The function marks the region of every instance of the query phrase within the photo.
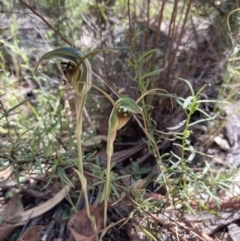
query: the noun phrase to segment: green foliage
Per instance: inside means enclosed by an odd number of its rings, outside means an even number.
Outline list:
[[[29,59],[24,50],[19,47],[18,39],[14,38],[11,43],[1,40],[0,65],[3,83],[0,100],[0,133],[6,141],[0,143],[3,151],[0,158],[1,171],[13,165],[13,170],[10,176],[14,174],[20,185],[25,171],[45,175],[48,179],[46,186],[54,181],[56,177],[63,183],[74,188],[77,178],[81,181],[81,191],[84,196],[88,216],[91,221],[95,231],[97,232],[96,222],[89,210],[88,191],[97,189],[96,202],[104,201],[105,205],[104,218],[104,226],[107,227],[107,213],[109,202],[118,201],[131,192],[137,203],[129,218],[139,213],[149,222],[149,217],[145,211],[160,212],[168,199],[176,207],[181,204],[184,212],[195,213],[194,209],[189,205],[189,199],[194,199],[201,209],[213,212],[203,201],[202,197],[206,195],[211,198],[219,205],[220,201],[216,192],[216,188],[226,189],[232,182],[230,172],[215,172],[208,163],[208,156],[196,150],[191,140],[193,133],[192,127],[199,123],[212,120],[217,117],[217,114],[209,114],[201,108],[202,104],[213,101],[200,99],[204,86],[196,92],[188,80],[181,79],[177,82],[187,84],[189,96],[185,97],[180,97],[163,90],[155,88],[164,69],[153,68],[151,60],[158,49],[152,49],[143,53],[137,54],[137,31],[133,31],[130,54],[127,59],[128,66],[132,68],[134,74],[129,78],[138,85],[139,97],[136,101],[129,97],[121,96],[115,101],[100,88],[92,85],[92,67],[87,57],[103,50],[97,50],[86,54],[72,47],[63,47],[55,49],[43,55],[39,61],[45,60],[56,59],[67,61],[66,68],[62,69],[68,81],[76,92],[76,110],[77,118],[76,123],[69,121],[66,116],[65,99],[66,88],[60,85],[54,88],[50,85],[52,72],[49,67],[44,66],[39,69],[46,74],[40,73],[36,77]],[[167,194],[161,202],[151,202],[143,197],[143,191],[134,189],[133,187],[122,183],[126,176],[122,176],[116,173],[111,159],[114,152],[113,146],[118,132],[127,124],[132,116],[145,133],[144,140],[156,161],[156,167],[146,167],[133,162],[132,167],[132,176],[141,182],[143,172],[149,176],[143,187],[147,186],[151,180],[156,191],[164,186]],[[82,138],[83,111],[85,107],[87,95],[92,87],[98,90],[106,96],[113,106],[112,111],[109,116],[108,134],[106,151],[108,156],[105,170],[99,160],[91,154],[92,161],[84,155],[82,148],[83,136]],[[54,26],[59,26],[59,31],[70,37],[70,42],[74,43],[79,33],[74,32],[76,26],[81,25],[83,20],[79,16],[77,11],[70,12],[79,5],[84,6],[81,14],[86,14],[93,6],[98,9],[102,18],[107,22],[107,11],[126,7],[127,1],[123,0],[116,1],[115,5],[111,7],[104,3],[95,4],[91,2],[80,1],[62,1],[58,2],[63,8],[70,10],[59,15],[59,7],[53,0],[44,0],[39,7],[46,10],[49,6],[53,6],[52,10],[59,18],[55,20]],[[152,115],[154,108],[154,95],[169,97],[168,105],[179,105],[186,118],[176,125],[167,129],[168,133],[158,130]],[[7,59],[15,71],[32,80],[37,84],[38,89],[33,91],[36,100],[27,99],[15,90],[20,86],[11,77],[12,72],[6,65]],[[190,169],[197,155],[202,155],[206,160],[203,171],[199,172]],[[166,153],[159,153],[159,142],[172,138],[173,151]],[[150,232],[152,228],[139,225],[139,229],[151,240],[157,240],[158,235]],[[85,166],[92,175],[99,177],[98,181],[89,182],[84,172]],[[164,14],[167,20],[171,19],[171,14],[174,6],[170,4]],[[233,74],[239,75],[238,71],[230,66],[227,78],[229,82]],[[197,113],[201,113],[201,119],[193,122],[192,117]],[[15,20],[11,26],[12,34],[16,31],[18,26]],[[238,48],[230,61],[236,61],[239,54]],[[67,141],[62,143],[61,138],[64,134],[68,136]],[[153,174],[156,170],[158,175],[155,179]],[[74,135],[74,126],[77,144]],[[74,149],[77,145],[78,152]],[[130,1],[131,7],[134,2]],[[181,19],[176,19],[181,23]]]

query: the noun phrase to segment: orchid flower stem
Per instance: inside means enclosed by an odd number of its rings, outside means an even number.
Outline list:
[[[84,95],[78,95],[76,101],[76,109],[77,121],[75,135],[76,135],[78,152],[79,170],[82,175],[84,176],[83,164],[82,153],[82,147],[81,143],[82,133],[82,123],[83,111],[86,101],[87,96],[86,94]],[[84,188],[82,189],[85,201],[86,210],[88,218],[91,220],[90,208],[89,206],[88,195],[87,190],[85,190]]]
[[[111,190],[111,181],[112,183],[111,176],[111,160],[113,152],[113,144],[116,137],[116,135],[117,131],[113,131],[109,130],[107,148],[107,160],[106,177],[105,189],[104,202],[104,228],[108,227],[107,226],[107,218],[108,202]]]
[[[76,130],[75,132],[77,140],[78,151],[79,169],[82,174],[83,174],[83,168],[82,151],[81,141],[82,133],[82,122],[83,110],[86,100],[87,95],[81,96],[83,95],[78,95],[77,97],[75,106],[76,110],[77,121],[76,126]]]
[[[76,99],[76,104],[75,104],[77,119],[76,129],[75,133],[77,141],[78,156],[80,177],[81,182],[82,186],[82,192],[84,197],[85,203],[86,213],[88,217],[91,222],[93,228],[97,235],[96,219],[95,221],[94,215],[93,217],[90,212],[90,207],[88,198],[87,185],[87,181],[84,175],[83,163],[82,152],[82,146],[81,142],[82,136],[82,126],[83,112],[87,97],[87,94],[83,94],[85,95],[78,95]],[[96,235],[96,239],[98,240],[98,238]]]
[[[107,162],[106,177],[106,181],[105,186],[106,194],[108,194],[110,190],[109,191],[111,183],[110,184],[110,179],[111,163],[111,156],[107,155]],[[108,203],[109,195],[104,197],[104,228],[108,227],[107,226],[107,217]]]

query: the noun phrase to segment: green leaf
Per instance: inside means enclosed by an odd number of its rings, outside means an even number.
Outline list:
[[[155,70],[146,74],[142,77],[142,80],[146,79],[145,78],[153,76],[158,74],[162,72],[164,70],[162,69],[157,69],[159,70]]]
[[[87,190],[87,181],[83,174],[78,170],[77,169],[73,169],[77,174],[78,175],[82,186],[82,190],[85,191]]]
[[[176,130],[182,127],[186,122],[186,120],[183,120],[183,121],[176,125],[177,126],[172,127],[168,127],[167,129],[172,130]]]
[[[73,184],[67,176],[63,168],[62,167],[58,167],[58,172],[57,173],[62,181],[69,186],[74,188],[74,185]]]
[[[109,197],[111,192],[112,186],[112,172],[108,173],[110,174],[105,173],[107,174],[105,175],[109,175],[109,181],[107,184],[106,182],[104,186],[102,200],[108,200]]]
[[[0,113],[3,115],[0,116],[0,120],[5,117],[10,115],[11,111],[12,112],[19,107],[29,101],[29,99],[25,99],[27,100],[24,100],[15,106],[11,108],[4,112],[2,113],[4,114]],[[3,107],[3,104],[4,103],[0,102],[0,103]]]
[[[152,240],[157,241],[157,239],[147,230],[142,226],[139,224],[138,226],[141,231],[148,237],[148,240]]]
[[[190,162],[188,163],[192,162],[192,161],[194,158],[196,154],[196,151],[193,146],[189,145],[189,150],[190,148],[191,153],[187,160],[185,161],[188,162]]]
[[[190,82],[184,79],[180,78],[177,78],[181,81],[184,81],[188,86],[191,92],[191,95],[194,96],[195,96],[195,94],[192,86]]]
[[[154,49],[150,50],[142,55],[141,57],[140,55],[139,61],[140,61],[150,55],[156,52],[158,49]]]
[[[215,115],[209,118],[207,118],[193,122],[194,123],[189,124],[189,128],[191,126],[193,126],[202,122],[210,121],[215,119],[219,114],[220,113],[216,113]]]
[[[186,98],[183,104],[183,109],[186,109],[189,105],[193,99],[193,96],[190,96]]]

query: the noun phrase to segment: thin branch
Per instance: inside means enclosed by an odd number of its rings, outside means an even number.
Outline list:
[[[55,33],[66,43],[70,46],[71,46],[71,42],[67,40],[65,36],[63,35],[50,24],[43,16],[30,5],[24,1],[23,0],[19,0],[20,3],[22,4],[31,11],[45,23],[51,30]]]

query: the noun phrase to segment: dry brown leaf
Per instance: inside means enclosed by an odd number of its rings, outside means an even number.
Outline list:
[[[75,241],[95,241],[96,239],[96,235],[92,227],[91,222],[88,218],[86,211],[86,209],[82,209],[82,210],[74,214],[70,219],[68,223],[68,228],[70,231],[71,235]],[[92,205],[90,207],[90,213],[95,217],[96,221],[97,230],[99,231],[102,227],[103,223],[103,212],[104,208],[103,203],[101,203],[96,206]]]
[[[3,217],[3,221],[7,222],[8,220],[17,215],[22,213],[23,211],[24,213],[24,209],[22,205],[18,199],[17,197],[13,197],[7,204],[2,212],[0,212],[0,216]]]
[[[5,226],[1,226],[0,229],[0,241],[2,241],[7,238],[8,238],[11,233],[12,235],[12,232],[19,226],[13,225],[9,225]]]
[[[41,226],[35,226],[31,228],[26,231],[20,239],[20,241],[39,241],[41,236],[41,230],[44,228]]]
[[[95,234],[90,236],[86,236],[79,233],[75,231],[71,228],[69,228],[70,231],[73,238],[72,240],[75,241],[94,241],[96,240],[95,235]]]
[[[1,182],[2,180],[6,180],[11,174],[13,170],[13,168],[14,167],[10,166],[0,172],[0,178]]]
[[[22,205],[18,199],[17,197],[13,197],[7,204],[2,212],[0,212],[0,215],[3,219],[3,225],[0,226],[0,241],[1,241],[8,237],[19,225],[6,225],[5,222],[7,222],[8,219],[11,218],[17,214],[21,214],[24,210]]]
[[[70,188],[69,186],[65,186],[52,198],[42,204],[37,206],[37,207],[30,209],[17,215],[12,216],[7,219],[7,222],[10,223],[18,225],[23,225],[30,219],[37,217],[50,210],[63,200],[68,194],[70,190]]]

